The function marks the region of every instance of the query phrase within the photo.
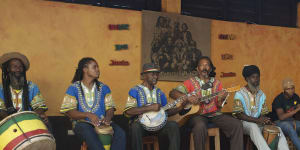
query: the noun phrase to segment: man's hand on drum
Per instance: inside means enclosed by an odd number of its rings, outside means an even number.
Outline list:
[[[44,123],[48,123],[48,118],[45,113],[43,113],[39,115],[41,119],[42,119]]]
[[[155,103],[153,104],[152,104],[148,106],[146,107],[148,107],[150,111],[159,111],[161,106],[160,104]]]
[[[48,123],[48,119],[47,115],[46,115],[44,110],[40,108],[36,109],[35,111],[43,121],[44,123]]]
[[[92,113],[88,113],[87,117],[89,118],[94,126],[101,126],[99,125],[103,122],[98,118],[98,116]]]
[[[0,110],[0,120],[1,120],[8,116],[8,113],[6,111],[2,110]]]
[[[270,118],[262,116],[261,115],[258,119],[258,122],[257,123],[265,125],[266,124],[273,124],[270,119]]]

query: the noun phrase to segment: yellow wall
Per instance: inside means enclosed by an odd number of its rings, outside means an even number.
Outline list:
[[[299,66],[300,62],[300,29],[257,25],[248,25],[244,23],[237,23],[218,21],[212,21],[212,58],[217,68],[217,74],[220,75],[220,72],[233,72],[237,73],[237,77],[231,78],[222,78],[221,80],[226,88],[235,84],[245,85],[245,81],[241,74],[244,65],[249,64],[254,64],[260,67],[261,73],[261,88],[265,93],[267,97],[267,103],[270,109],[271,108],[271,104],[276,95],[282,91],[281,82],[284,78],[289,77],[295,80],[296,86],[296,92],[300,94],[300,90],[298,85],[300,85],[300,77],[299,79],[300,70]],[[236,40],[218,40],[218,34],[232,34],[236,35]],[[221,54],[225,53],[233,54],[234,60],[232,61],[221,61]],[[232,100],[229,100],[228,104],[222,111],[231,111],[232,107]]]
[[[78,62],[80,58],[87,56],[94,57],[99,63],[101,72],[100,80],[109,85],[111,89],[117,105],[117,113],[120,114],[126,102],[128,90],[135,85],[141,82],[139,79],[141,57],[141,12],[137,11],[123,10],[72,4],[51,2],[38,0],[2,0],[0,7],[0,55],[6,52],[17,51],[24,53],[30,59],[31,67],[28,73],[28,78],[38,84],[42,93],[46,100],[49,108],[48,115],[57,115],[64,93],[69,85],[72,78]],[[300,80],[297,78],[296,73],[300,74],[298,65],[300,58],[299,50],[300,42],[300,30],[298,29],[252,25],[248,25],[241,23],[234,23],[218,21],[212,21],[212,58],[217,68],[218,77],[221,71],[226,72],[235,72],[239,75],[235,78],[229,78],[221,79],[225,87],[235,84],[245,84],[240,74],[244,64],[256,64],[261,68],[262,76],[262,88],[265,92],[268,98],[268,104],[270,105],[273,98],[281,89],[280,84],[283,77],[288,76],[292,77],[299,86]],[[130,24],[130,31],[112,31],[108,30],[108,24],[126,24]],[[169,91],[179,83],[175,82],[159,82],[158,86],[168,95]],[[126,60],[130,62],[130,66],[109,66],[110,59],[122,60]],[[238,39],[231,41],[218,40],[218,34],[235,34]],[[129,50],[120,52],[114,51],[114,44],[129,44]],[[234,60],[230,62],[225,62],[220,59],[222,53],[230,53],[234,55]],[[231,102],[222,110],[225,111],[231,111]],[[299,88],[296,92],[300,93]]]
[[[64,93],[69,85],[74,73],[79,60],[83,57],[88,56],[94,57],[99,62],[101,74],[100,80],[109,85],[117,105],[117,113],[121,113],[124,107],[129,89],[142,81],[139,78],[141,57],[141,12],[125,10],[95,7],[83,5],[78,5],[35,0],[2,0],[0,7],[0,55],[6,52],[13,51],[18,51],[24,53],[29,59],[31,63],[31,67],[28,73],[28,78],[38,84],[42,93],[46,100],[49,108],[48,115],[57,115]],[[108,30],[108,24],[126,24],[130,24],[130,30],[126,31],[112,31]],[[126,60],[130,62],[130,66],[108,66],[111,59],[116,60]],[[129,51],[116,52],[114,49],[114,44],[129,44]],[[159,83],[166,93],[174,84]]]

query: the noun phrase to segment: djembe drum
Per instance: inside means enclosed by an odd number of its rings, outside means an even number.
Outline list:
[[[102,125],[98,127],[95,127],[95,131],[97,132],[99,138],[105,149],[106,150],[110,150],[112,139],[113,134],[114,132],[112,127],[110,127],[112,126]]]
[[[266,141],[271,150],[277,150],[278,146],[279,139],[280,135],[280,131],[277,126],[271,125],[265,125],[263,129],[263,134],[264,138]]]
[[[55,150],[56,148],[56,144],[52,134],[49,133],[47,128],[46,126],[40,118],[39,115],[34,112],[30,111],[25,111],[17,113],[16,113],[9,116],[4,119],[0,122],[0,149],[3,150]]]

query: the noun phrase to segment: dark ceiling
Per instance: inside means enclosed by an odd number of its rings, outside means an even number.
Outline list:
[[[291,27],[297,27],[297,4],[298,0],[181,0],[182,11],[181,14],[186,15],[206,18],[229,21],[240,22],[246,22],[252,24],[257,24],[278,26]],[[138,10],[144,10],[161,11],[161,0],[50,0],[53,1],[58,1],[70,3],[84,4],[105,7]]]

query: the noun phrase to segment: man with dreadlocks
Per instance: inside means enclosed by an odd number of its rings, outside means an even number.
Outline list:
[[[2,71],[2,86],[0,86],[0,120],[11,114],[22,111],[34,111],[39,114],[39,115],[48,126],[48,119],[44,112],[48,109],[45,104],[45,101],[42,96],[37,85],[30,81],[27,81],[26,76],[26,72],[29,68],[30,64],[26,56],[20,53],[16,52],[12,52],[4,54],[0,57],[0,64]]]
[[[68,88],[62,104],[60,112],[64,113],[74,120],[73,125],[75,134],[82,140],[86,142],[89,150],[104,150],[104,147],[95,131],[94,126],[96,127],[104,124],[107,125],[111,125],[114,131],[111,146],[111,150],[125,150],[126,146],[126,142],[125,135],[124,131],[117,125],[115,123],[111,123],[111,120],[114,114],[115,108],[110,89],[109,87],[98,80],[100,74],[98,64],[94,59],[89,57],[85,57],[80,60],[73,79],[72,81],[72,85]]]
[[[270,150],[270,147],[273,147],[273,145],[269,147],[267,143],[262,134],[263,125],[268,124],[272,124],[269,118],[264,116],[269,112],[266,103],[266,97],[262,90],[259,88],[260,82],[260,71],[258,67],[254,65],[249,65],[244,67],[242,74],[245,79],[247,83],[245,86],[240,89],[240,91],[236,92],[235,97],[234,95],[233,115],[242,121],[244,133],[250,136],[251,139],[257,148],[259,150]],[[278,150],[287,150],[289,149],[287,144],[286,139],[279,127],[280,133],[281,131],[281,136],[279,137]]]
[[[205,56],[201,56],[198,61],[197,68],[198,75],[187,80],[177,87],[170,92],[170,98],[176,99],[184,95],[192,92],[196,90],[200,91],[195,95],[188,97],[183,105],[185,105],[185,107],[181,113],[185,113],[191,110],[192,105],[191,104],[200,106],[200,115],[195,115],[189,119],[186,126],[192,130],[194,141],[194,146],[195,150],[205,150],[205,141],[207,137],[208,133],[208,122],[212,122],[224,132],[227,137],[230,137],[230,150],[243,150],[243,134],[242,125],[240,121],[228,115],[222,114],[220,110],[222,107],[222,105],[226,98],[228,93],[222,92],[222,85],[220,81],[215,78],[215,68],[210,58]],[[198,99],[202,97],[210,95],[217,92],[220,92],[220,95],[214,98],[209,101],[201,102],[199,105]]]

